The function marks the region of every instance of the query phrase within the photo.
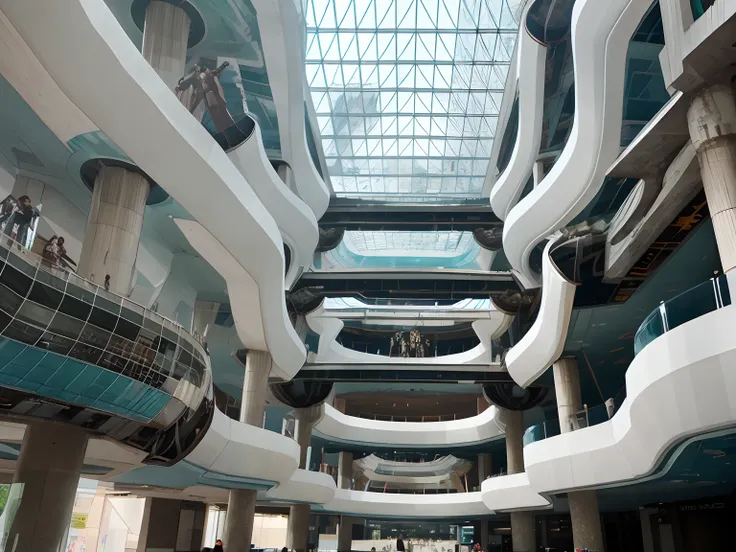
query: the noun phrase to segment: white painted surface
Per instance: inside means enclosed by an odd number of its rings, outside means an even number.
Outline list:
[[[288,290],[302,271],[311,265],[312,259],[319,237],[317,222],[313,213],[307,205],[288,188],[271,165],[263,146],[260,126],[256,123],[254,133],[247,141],[228,153],[228,157],[248,180],[261,201],[277,223],[284,240],[291,249],[291,264],[287,273],[285,285]]]
[[[539,312],[533,325],[517,344],[508,351],[505,359],[508,372],[517,384],[523,387],[527,387],[543,374],[560,355],[563,349],[571,316],[576,286],[568,281],[557,269],[550,257],[550,252],[556,241],[550,239],[543,254],[543,266],[542,275],[544,284]]]
[[[481,483],[481,492],[484,503],[490,510],[505,511],[509,510],[540,509],[549,507],[551,503],[533,490],[530,485],[528,475],[524,472],[489,478]]]
[[[494,212],[501,220],[505,220],[510,211],[517,203],[530,175],[540,147],[544,106],[544,89],[547,48],[533,39],[522,23],[518,32],[516,60],[516,73],[518,80],[518,131],[511,157],[507,166],[498,178],[490,193],[490,201]],[[527,2],[522,17],[523,22],[533,2]]]
[[[329,404],[323,404],[321,418],[314,428],[315,432],[332,441],[388,446],[445,447],[465,446],[492,440],[503,436],[505,427],[503,423],[500,410],[492,405],[479,415],[459,420],[435,422],[393,422],[360,418],[343,414]]]
[[[360,516],[383,516],[405,518],[439,518],[451,516],[455,517],[487,515],[491,514],[483,503],[480,492],[473,492],[429,495],[419,494],[399,494],[368,492],[343,489],[337,489],[333,500],[323,505],[324,511]]]
[[[317,219],[321,218],[329,204],[329,191],[314,165],[307,145],[306,128],[304,71],[305,53],[305,23],[301,9],[301,3],[293,0],[254,0],[263,51],[268,71],[268,76],[278,117],[282,154],[284,159],[291,167],[295,185],[299,195],[312,210]]]
[[[289,480],[265,492],[263,496],[264,500],[270,500],[289,501],[311,503],[325,503],[334,499],[336,488],[336,483],[331,475],[324,473],[298,469],[293,474]]]
[[[678,327],[651,342],[635,357],[626,374],[627,397],[620,409],[609,422],[539,441],[525,447],[525,466],[532,488],[539,493],[550,493],[633,480],[651,473],[671,446],[687,437],[733,426],[736,415],[736,348],[732,329],[736,323],[736,306],[729,306],[697,318]]]
[[[191,453],[186,457],[187,461],[206,470],[227,476],[279,482],[283,483],[289,480],[298,468],[300,453],[299,445],[293,440],[280,434],[258,427],[238,422],[229,418],[216,407],[210,427],[204,437]]]
[[[113,141],[186,209],[231,256],[255,284],[246,290],[263,309],[238,314],[249,317],[248,323],[261,326],[261,333],[267,342],[262,348],[271,351],[279,367],[287,373],[296,373],[304,359],[304,350],[288,319],[284,299],[284,259],[281,236],[275,222],[241,174],[209,134],[178,100],[136,49],[102,0],[60,0],[49,4],[43,0],[31,0],[20,3],[10,0],[0,0],[0,7],[62,91]],[[232,232],[233,221],[238,221],[239,232]]]
[[[627,47],[633,33],[652,2],[648,0],[611,0],[603,10],[597,0],[582,0],[574,4],[571,27],[575,80],[575,110],[573,127],[565,147],[557,162],[544,179],[510,211],[505,223],[503,240],[504,250],[513,269],[526,288],[540,286],[539,275],[534,272],[529,263],[530,254],[536,245],[571,221],[596,195],[603,183],[606,171],[619,153]]]

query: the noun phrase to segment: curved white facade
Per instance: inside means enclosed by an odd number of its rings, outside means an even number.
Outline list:
[[[305,75],[304,71],[305,51],[304,39],[305,29],[301,3],[290,0],[252,0],[256,11],[264,55],[268,69],[268,77],[278,117],[283,159],[291,166],[296,192],[312,210],[317,219],[321,218],[329,203],[329,190],[315,167],[307,145],[305,105]]]
[[[230,159],[252,186],[264,206],[274,218],[282,234],[284,242],[289,246],[291,253],[291,262],[285,278],[285,286],[288,290],[304,270],[311,265],[313,255],[319,239],[319,232],[314,214],[305,203],[290,190],[273,168],[268,158],[263,145],[260,127],[256,121],[256,126],[252,135],[247,141],[228,153]]]
[[[490,200],[494,213],[502,220],[506,219],[510,211],[516,204],[532,172],[532,168],[539,152],[542,132],[544,105],[544,90],[546,59],[546,48],[531,37],[522,24],[518,34],[516,60],[516,72],[518,96],[518,130],[511,157],[507,166],[498,178],[490,193]],[[528,2],[522,14],[522,22],[525,18],[533,2]]]
[[[322,404],[323,415],[313,430],[329,441],[385,447],[448,448],[472,445],[503,437],[505,429],[500,410],[492,405],[479,415],[464,419],[438,422],[393,422],[367,419],[345,415],[330,405]]]
[[[576,286],[572,283],[558,270],[550,256],[555,240],[551,240],[547,243],[543,256],[543,270],[542,275],[544,284],[540,306],[535,322],[518,343],[507,352],[505,362],[509,373],[520,386],[527,387],[546,371],[559,357],[562,352],[567,335],[575,294]]]
[[[246,324],[261,325],[266,348],[279,357],[282,347],[288,352],[276,364],[286,373],[296,373],[305,357],[299,358],[301,345],[289,321],[283,297],[284,281],[284,258],[280,234],[275,222],[242,175],[208,133],[171,92],[134,46],[102,0],[63,0],[50,4],[33,1],[26,2],[2,1],[0,7],[62,90],[96,125],[187,210],[230,254],[255,285],[249,288],[249,300],[263,306],[254,312],[242,313],[251,318]],[[233,232],[232,221],[238,221],[240,232]],[[89,67],[104,68],[104,77]],[[140,138],[145,128],[146,140]]]
[[[538,185],[511,210],[505,222],[503,240],[504,250],[511,265],[524,287],[536,287],[540,285],[539,276],[531,268],[529,258],[537,244],[570,222],[596,195],[603,183],[606,171],[619,153],[627,45],[633,33],[651,4],[650,0],[612,0],[603,10],[596,0],[581,0],[574,4],[571,28],[575,80],[575,110],[573,126],[565,148],[552,169]]]

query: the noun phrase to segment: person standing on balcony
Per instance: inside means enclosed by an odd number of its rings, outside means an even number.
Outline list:
[[[397,540],[396,545],[397,552],[405,552],[405,547],[402,534],[400,534]]]

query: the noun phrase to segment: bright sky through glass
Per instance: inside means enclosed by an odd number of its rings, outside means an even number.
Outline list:
[[[518,26],[507,0],[307,0],[307,75],[333,187],[338,196],[396,200],[449,200],[480,195],[495,133],[499,109]]]

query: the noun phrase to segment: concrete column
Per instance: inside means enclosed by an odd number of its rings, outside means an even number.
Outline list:
[[[574,547],[603,552],[603,542],[602,529],[596,491],[574,491],[567,495],[570,511],[573,534]],[[555,388],[561,432],[565,433],[580,429],[575,416],[582,408],[578,366],[576,360],[568,358],[559,360],[553,364]]]
[[[582,403],[578,369],[576,360],[572,358],[565,358],[559,360],[553,364],[553,371],[558,412],[560,423],[561,432],[564,433],[580,428],[576,415],[582,408]]]
[[[264,410],[266,402],[268,378],[272,363],[271,356],[268,352],[249,350],[246,354],[246,361],[240,417],[240,422],[255,426],[262,427]],[[256,504],[257,491],[248,489],[232,489],[229,494],[228,506],[223,537],[224,548],[229,552],[249,552],[250,548]]]
[[[308,549],[310,504],[298,504],[290,507],[287,530],[287,547],[298,552]],[[312,428],[319,416],[319,406],[295,409],[294,414],[296,423],[295,430],[295,439],[300,446],[301,452],[299,469],[309,469],[307,458],[309,447],[311,442]]]
[[[135,268],[145,208],[150,186],[146,177],[139,173],[122,167],[103,166],[96,177],[80,260],[78,274],[101,285],[105,282],[106,275],[110,275],[110,290],[126,296],[130,293],[135,274]]]
[[[597,494],[595,490],[572,492],[567,495],[572,524],[573,534],[573,542],[575,548],[586,548],[592,551],[604,552],[604,546],[600,516],[597,498]]]
[[[148,5],[146,9],[143,34],[142,53],[144,57],[169,87],[173,89],[184,74],[189,33],[191,21],[187,13],[181,8],[170,3],[157,0],[153,0]]]
[[[88,439],[87,433],[77,427],[43,422],[30,424],[26,428],[9,495],[8,507],[12,509],[14,497],[18,499],[18,508],[10,526],[6,549],[33,552],[46,552],[64,549],[65,539],[69,527]]]
[[[263,351],[248,350],[246,354],[246,361],[240,417],[240,421],[247,424],[262,427],[263,423],[263,417],[267,395],[268,378],[272,367],[272,361],[270,353]]]
[[[689,132],[700,163],[702,179],[724,272],[727,272],[736,266],[736,100],[733,89],[728,83],[710,85],[700,90],[692,99],[687,115]]]
[[[353,518],[346,516],[340,516],[337,531],[337,552],[348,552],[352,550],[352,538]]]
[[[478,471],[479,485],[481,485],[486,479],[492,475],[492,455],[489,453],[479,453],[477,463]]]
[[[295,552],[306,552],[308,544],[310,508],[310,504],[298,504],[290,507],[288,520],[286,542],[286,547]]]
[[[480,539],[481,549],[486,552],[488,551],[489,543],[489,535],[488,518],[484,518],[480,520]]]
[[[524,472],[523,433],[523,411],[516,411],[504,410],[507,459],[507,468],[508,474],[512,474]],[[534,512],[511,512],[512,552],[532,552],[536,551],[535,516]]]
[[[524,472],[523,439],[523,411],[517,411],[505,410],[504,415],[506,444],[507,462],[507,473],[512,474]]]
[[[206,505],[199,503],[186,503],[180,500],[157,498],[147,498],[144,513],[138,544],[137,552],[187,550],[200,550],[202,544],[206,511]]]

